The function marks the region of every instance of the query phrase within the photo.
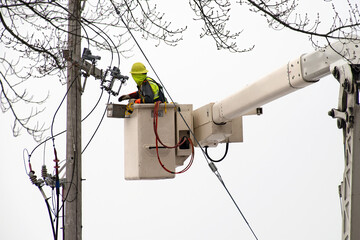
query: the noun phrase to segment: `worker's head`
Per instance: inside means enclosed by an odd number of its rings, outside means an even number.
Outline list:
[[[145,67],[143,63],[137,62],[138,63],[134,63],[131,69],[130,73],[131,73],[134,80],[137,84],[139,87],[145,79],[146,79],[148,70]]]

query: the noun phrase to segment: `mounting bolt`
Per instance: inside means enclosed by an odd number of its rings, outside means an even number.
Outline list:
[[[340,73],[337,67],[334,67],[333,72],[332,70],[332,74],[339,82],[340,78]]]
[[[342,85],[347,93],[352,93],[352,86],[349,80],[347,79],[345,79],[344,83]]]
[[[344,120],[342,119],[337,119],[337,127],[340,129],[345,128],[346,124]]]

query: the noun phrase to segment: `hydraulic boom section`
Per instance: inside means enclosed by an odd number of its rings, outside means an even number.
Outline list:
[[[331,65],[339,61],[349,61],[353,64],[358,64],[360,60],[360,46],[352,42],[341,42],[339,41],[325,48],[312,53],[303,55],[270,74],[228,97],[214,104],[212,112],[213,114],[212,118],[214,122],[219,124],[224,123],[243,115],[256,108],[272,101],[297,90],[310,85],[316,82],[321,78],[330,74]]]

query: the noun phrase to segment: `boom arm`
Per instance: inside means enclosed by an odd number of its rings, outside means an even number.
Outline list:
[[[236,124],[241,117],[247,114],[253,109],[318,81],[323,77],[329,75],[333,69],[333,74],[340,84],[340,93],[338,109],[333,109],[328,114],[338,119],[338,127],[343,129],[344,138],[345,162],[344,179],[339,187],[341,200],[343,223],[342,240],[360,240],[360,231],[359,227],[360,219],[360,149],[360,118],[359,94],[360,72],[360,46],[352,42],[343,42],[339,41],[321,50],[308,54],[303,55],[272,73],[232,95],[214,104],[212,103],[204,106],[194,112],[194,125],[195,135],[202,146],[215,146],[222,141],[233,142],[232,138],[235,130],[239,128]]]
[[[228,97],[214,104],[212,111],[212,118],[215,124],[219,124],[228,122],[239,117],[256,108],[297,90],[317,82],[321,78],[330,74],[330,66],[338,61],[348,60],[355,64],[359,63],[360,59],[360,49],[358,45],[352,42],[343,42],[339,41],[321,50],[308,54],[303,55],[270,74]]]

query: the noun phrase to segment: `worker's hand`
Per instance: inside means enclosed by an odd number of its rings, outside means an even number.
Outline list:
[[[119,97],[118,101],[121,102],[121,101],[130,99],[130,96],[128,95],[123,95]]]

